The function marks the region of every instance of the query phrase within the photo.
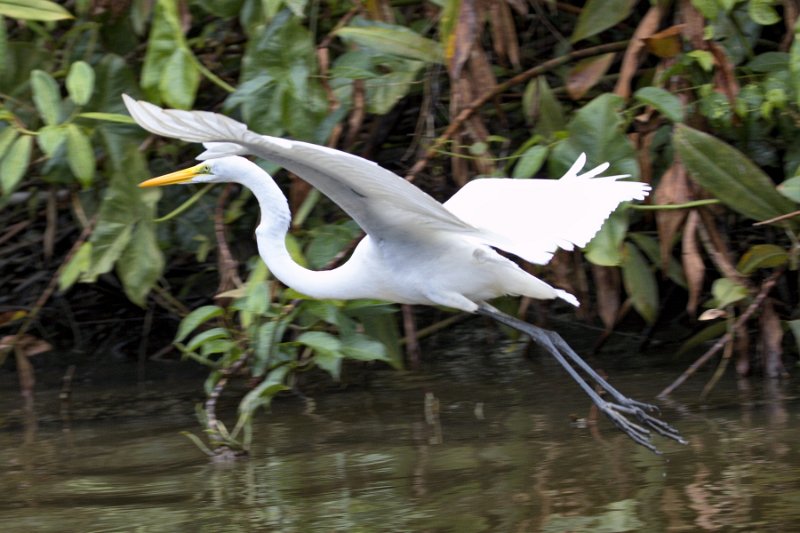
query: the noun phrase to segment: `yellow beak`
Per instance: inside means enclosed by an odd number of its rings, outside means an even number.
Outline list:
[[[192,167],[174,172],[147,180],[139,184],[140,188],[161,186],[175,184],[185,183],[189,182],[198,175],[203,174],[204,165],[200,164]]]

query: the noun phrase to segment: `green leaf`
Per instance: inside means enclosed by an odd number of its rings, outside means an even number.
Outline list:
[[[272,398],[278,393],[289,388],[285,384],[285,380],[291,369],[289,365],[283,365],[271,370],[267,377],[257,386],[246,394],[239,403],[240,422],[241,424],[241,417],[249,418],[257,408],[267,406],[271,403]]]
[[[687,53],[687,55],[695,60],[700,66],[704,71],[709,72],[713,69],[714,65],[714,58],[710,51],[702,50],[694,50]]]
[[[633,7],[636,3],[636,0],[588,0],[584,5],[581,11],[573,33],[570,39],[570,43],[575,43],[581,40],[599,33],[614,26],[625,19],[629,16]]]
[[[34,103],[43,121],[48,125],[53,125],[59,122],[61,114],[61,99],[59,86],[55,79],[47,72],[40,70],[32,70],[30,78]]]
[[[691,0],[691,4],[706,18],[712,21],[716,19],[719,13],[719,7],[717,0]]]
[[[314,361],[319,367],[326,371],[336,380],[340,378],[341,362],[344,356],[341,350],[341,341],[336,337],[328,333],[319,331],[310,331],[304,333],[297,338],[296,343],[310,347],[315,353]]]
[[[777,187],[778,192],[787,198],[797,203],[800,203],[800,176],[796,176],[786,180],[779,185]]]
[[[587,259],[594,264],[602,266],[618,266],[623,262],[622,246],[626,233],[628,225],[628,219],[627,214],[623,211],[615,211],[609,217],[598,232],[587,245],[585,249],[585,254]]]
[[[637,90],[634,94],[634,98],[643,103],[651,106],[660,112],[660,113],[673,122],[680,122],[684,119],[683,105],[678,97],[662,88],[648,86]]]
[[[535,120],[535,126],[534,131],[547,139],[554,138],[558,132],[566,129],[566,121],[562,105],[553,93],[544,76],[538,76],[527,85],[523,98],[523,107],[526,116]]]
[[[708,134],[691,128],[682,124],[677,124],[673,140],[674,144],[683,163],[692,179],[733,210],[747,217],[757,220],[766,220],[794,210],[794,205],[778,193],[774,184],[768,176],[740,151]]]
[[[84,113],[79,113],[76,117],[95,120],[119,123],[135,125],[136,123],[131,116],[114,113],[94,112],[86,112]]]
[[[142,307],[145,306],[147,296],[163,272],[165,264],[163,255],[158,245],[153,224],[148,222],[139,222],[134,230],[130,241],[117,262],[117,271],[122,282],[125,293],[132,302]]]
[[[624,250],[624,257],[621,265],[623,281],[626,291],[630,298],[633,306],[640,315],[650,324],[654,324],[657,317],[659,298],[657,281],[650,265],[636,247],[630,243],[626,243]]]
[[[190,53],[183,34],[178,11],[178,4],[173,0],[158,0],[155,7],[146,53],[141,75],[141,86],[150,100],[160,101],[163,96],[162,91],[166,88],[170,93],[170,97],[181,102],[193,100],[195,95],[175,95],[180,89],[165,86],[168,82],[163,81],[164,76],[174,79],[186,76],[186,71],[180,73],[168,72],[168,63],[171,61],[177,64],[185,62],[185,54]],[[176,56],[179,49],[185,51]],[[190,84],[182,86],[190,87]]]
[[[92,247],[91,242],[84,242],[63,269],[58,279],[59,289],[62,292],[68,290],[79,278],[81,274],[90,268]]]
[[[88,282],[94,282],[98,276],[110,271],[124,250],[131,238],[133,226],[113,220],[102,214],[113,205],[106,201],[101,208],[101,215],[92,234],[90,241],[92,245],[92,259],[90,268],[82,276],[81,281]]]
[[[202,324],[220,316],[224,315],[224,309],[216,305],[206,305],[193,310],[185,317],[181,321],[173,342],[177,343],[183,341],[188,335]]]
[[[51,126],[45,126],[39,129],[37,132],[36,138],[37,144],[47,157],[52,157],[55,153],[66,140],[67,136],[67,129],[62,125],[53,125]]]
[[[184,48],[177,48],[166,62],[160,79],[159,88],[162,97],[165,103],[172,107],[180,109],[190,109],[194,102],[200,80],[200,73],[195,65],[191,52]]]
[[[77,61],[71,65],[66,80],[66,87],[71,99],[78,105],[85,105],[90,99],[94,90],[95,76],[93,68],[87,63],[83,61]]]
[[[678,356],[700,345],[720,337],[727,332],[727,323],[724,321],[718,321],[703,329],[691,337],[685,342],[683,343],[678,351]]]
[[[201,332],[193,337],[186,346],[185,350],[192,352],[194,352],[204,344],[210,341],[221,339],[226,339],[230,338],[230,333],[226,328],[220,327],[216,327]]]
[[[253,131],[279,136],[288,134],[295,138],[323,144],[332,123],[323,126],[323,121],[328,115],[328,103],[317,73],[314,36],[297,17],[293,17],[288,10],[283,10],[269,24],[267,28],[260,31],[248,43],[242,63],[240,82],[237,90],[226,99],[226,108],[240,107],[242,116]],[[342,110],[346,113],[347,107],[342,105]]]
[[[96,166],[94,151],[90,141],[81,128],[74,124],[69,124],[66,126],[67,154],[67,158],[70,169],[81,184],[85,187],[89,186],[93,180]]]
[[[440,43],[422,36],[406,27],[380,23],[382,24],[343,27],[335,32],[340,38],[377,51],[386,54],[404,57],[430,63],[440,63],[443,59],[443,53]]]
[[[764,26],[775,24],[781,21],[781,17],[773,6],[774,6],[774,0],[750,0],[747,5],[748,9],[748,13],[751,19],[758,24]]]
[[[0,132],[0,159],[4,157],[10,147],[17,138],[19,134],[15,128],[8,126]]]
[[[789,68],[790,54],[783,52],[772,52],[765,52],[754,57],[746,66],[755,72],[764,73],[777,72],[781,72],[785,71]]]
[[[347,358],[362,361],[380,361],[391,362],[384,345],[380,342],[358,333],[354,333],[343,338],[342,343],[341,350]]]
[[[532,178],[541,168],[547,157],[549,150],[546,146],[540,145],[534,145],[526,150],[522,155],[514,167],[512,178]]]
[[[714,281],[712,285],[712,294],[715,299],[715,307],[721,309],[726,307],[747,297],[748,293],[747,288],[729,279],[723,277]]]
[[[341,341],[337,337],[326,332],[318,331],[308,331],[300,335],[295,342],[309,347],[316,351],[327,352],[339,352],[341,348]]]
[[[748,275],[760,268],[773,268],[785,265],[789,261],[789,256],[786,250],[779,246],[772,244],[758,244],[750,247],[740,259],[737,265],[737,270],[743,274]]]
[[[269,321],[259,325],[253,343],[254,360],[252,364],[252,374],[257,377],[263,375],[267,368],[271,363],[277,351],[277,348],[287,328],[291,322],[291,316]]]
[[[639,167],[636,152],[625,131],[626,124],[622,114],[625,103],[623,99],[613,94],[603,94],[594,99],[577,111],[567,127],[569,138],[554,147],[548,160],[551,175],[562,175],[568,169],[581,153],[586,153],[589,161],[588,168],[607,161],[611,163],[609,174],[627,174],[636,180],[639,175]]]
[[[635,232],[626,234],[647,257],[651,264],[660,267],[661,263],[660,249],[658,240],[643,233]],[[687,281],[681,265],[676,258],[671,256],[669,262],[666,273],[669,278],[677,285],[685,289],[687,286]]]
[[[33,139],[28,135],[23,135],[16,139],[0,162],[0,185],[2,186],[3,194],[7,195],[13,192],[27,171],[31,155]]]
[[[0,0],[0,15],[18,19],[42,21],[53,21],[73,18],[73,16],[65,9],[56,3],[49,0]]]

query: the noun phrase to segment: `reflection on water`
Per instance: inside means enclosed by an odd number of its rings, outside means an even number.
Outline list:
[[[18,397],[7,392],[0,399],[0,460],[0,525],[3,531],[423,531],[432,532],[601,531],[788,530],[800,523],[800,466],[797,387],[772,381],[723,382],[704,405],[696,401],[698,390],[683,389],[663,414],[691,441],[689,447],[658,440],[666,455],[659,458],[634,444],[604,421],[577,428],[570,421],[590,415],[588,399],[550,361],[524,361],[512,353],[474,358],[470,365],[443,363],[425,373],[402,376],[388,371],[366,387],[317,396],[313,413],[298,399],[281,400],[260,421],[251,459],[227,464],[210,464],[179,431],[197,429],[191,413],[200,388],[199,382],[115,386],[105,391],[76,385],[69,425],[60,417],[56,391],[39,391],[35,421],[17,413]],[[676,375],[676,371],[614,372],[615,383],[632,397],[649,398]],[[3,375],[0,390],[14,391],[13,375]]]

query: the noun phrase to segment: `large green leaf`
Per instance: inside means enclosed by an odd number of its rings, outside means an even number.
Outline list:
[[[736,282],[728,278],[723,277],[714,281],[712,285],[712,294],[715,299],[715,306],[720,309],[742,300],[748,296],[748,292],[747,288]]]
[[[92,146],[88,136],[83,131],[81,128],[74,124],[68,124],[66,129],[67,157],[68,163],[71,170],[75,176],[84,187],[89,186],[93,180],[95,173],[96,163]]]
[[[39,147],[47,157],[52,157],[67,139],[67,128],[63,125],[55,125],[51,126],[44,126],[37,131],[36,140]]]
[[[199,80],[199,73],[194,65],[190,50],[186,42],[180,22],[177,3],[172,0],[157,0],[141,77],[141,85],[150,100],[159,101],[163,98],[169,105],[182,108],[190,108],[194,101]]]
[[[641,102],[651,106],[657,110],[668,119],[674,122],[679,122],[683,120],[683,106],[679,98],[670,92],[662,88],[648,86],[637,90],[634,94],[634,98]]]
[[[800,203],[800,176],[794,176],[784,181],[779,185],[777,187],[778,192],[787,198],[797,203]]]
[[[430,63],[440,63],[443,59],[443,54],[441,46],[438,42],[424,37],[408,28],[384,23],[368,23],[360,20],[360,25],[343,27],[336,31],[336,35],[343,39],[385,54],[398,56]]]
[[[321,143],[325,141],[332,125],[322,126],[323,120],[327,114],[327,101],[324,90],[318,78],[313,36],[297,17],[292,17],[289,11],[284,10],[275,17],[266,29],[249,41],[242,62],[241,84],[226,102],[226,108],[239,107],[243,117],[250,127],[259,132],[278,136],[287,134],[296,138]]]
[[[17,138],[19,134],[15,128],[9,126],[4,129],[0,133],[0,158],[4,157],[7,152],[13,143]]]
[[[91,266],[81,279],[92,283],[100,275],[112,270],[130,243],[137,223],[152,219],[155,203],[160,194],[158,190],[144,192],[136,186],[140,176],[146,175],[146,166],[136,143],[126,142],[126,138],[108,129],[101,131],[105,144],[105,151],[108,156],[108,173],[111,177],[110,185],[99,209],[97,223],[90,240],[93,245]]]
[[[140,222],[136,227],[128,245],[121,255],[117,265],[117,271],[123,284],[124,291],[130,300],[137,305],[144,307],[147,295],[161,275],[165,265],[164,257],[158,245],[153,224],[148,222]]]
[[[49,21],[53,21],[74,18],[68,11],[53,1],[47,0],[0,0],[0,15],[26,20]]]
[[[223,315],[225,310],[221,307],[216,305],[205,305],[193,310],[182,319],[173,342],[182,342],[188,335],[202,324],[212,319]]]
[[[87,271],[91,262],[91,252],[92,244],[89,242],[84,242],[63,269],[59,277],[59,290],[63,292],[69,289],[79,278],[81,273]]]
[[[391,362],[391,359],[387,356],[387,351],[383,344],[362,334],[355,333],[342,338],[342,351],[347,358],[362,361],[380,361]]]
[[[589,161],[588,168],[607,161],[611,163],[610,174],[627,174],[636,179],[639,175],[639,167],[635,150],[625,134],[621,111],[626,103],[622,98],[613,94],[607,93],[597,97],[578,110],[567,126],[569,138],[555,146],[549,159],[551,175],[556,176],[563,174],[581,153],[586,153]]]
[[[32,149],[33,139],[30,135],[22,135],[16,139],[10,147],[0,163],[0,183],[4,195],[10,194],[17,186],[28,169]]]
[[[538,76],[527,85],[523,97],[523,107],[526,117],[535,121],[535,132],[548,139],[555,137],[556,133],[566,128],[566,122],[563,107],[548,84],[545,76]]]
[[[738,271],[746,275],[749,275],[756,270],[762,268],[775,268],[785,265],[789,260],[789,254],[785,248],[772,244],[757,244],[750,247],[740,259],[736,267]]]
[[[275,395],[279,392],[290,389],[284,382],[291,369],[290,365],[284,364],[270,371],[266,379],[245,395],[240,402],[238,408],[240,415],[239,425],[244,420],[249,419],[257,408],[268,406]]]
[[[627,242],[624,248],[624,255],[621,267],[622,271],[623,283],[634,308],[648,323],[653,324],[657,317],[659,299],[657,282],[651,266],[635,246]]]
[[[615,25],[625,19],[629,16],[634,5],[637,3],[636,0],[588,0],[582,8],[576,24],[574,32],[570,38],[570,42],[574,43],[586,38],[597,34]]]
[[[342,359],[344,355],[341,350],[342,344],[338,338],[326,332],[318,331],[308,331],[299,336],[295,342],[310,347],[314,352],[314,362],[321,368],[329,373],[334,379],[338,380],[340,376]]]
[[[795,206],[779,193],[771,179],[747,157],[738,150],[726,143],[708,134],[679,123],[675,130],[673,141],[680,157],[691,178],[732,209],[745,216],[757,220],[769,219],[793,211]]]
[[[78,105],[85,105],[91,97],[94,89],[95,75],[93,68],[84,61],[77,61],[71,65],[66,80],[66,87],[71,99]]]
[[[190,109],[194,101],[200,81],[200,73],[195,65],[191,52],[185,48],[177,48],[166,62],[159,84],[159,89],[164,102],[172,107],[182,109]]]
[[[31,84],[34,103],[43,121],[48,125],[52,125],[56,124],[60,121],[61,113],[61,99],[59,85],[49,73],[41,70],[33,70],[31,73]]]
[[[594,264],[602,266],[619,266],[623,259],[622,250],[622,246],[628,227],[628,217],[626,212],[622,211],[615,211],[610,216],[603,224],[598,232],[587,245],[585,248],[585,254],[587,259]]]
[[[548,147],[541,145],[534,145],[527,149],[521,156],[515,165],[512,176],[514,178],[531,178],[540,170],[546,159],[549,152]]]

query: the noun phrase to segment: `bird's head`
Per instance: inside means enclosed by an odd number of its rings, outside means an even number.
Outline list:
[[[252,172],[252,168],[257,166],[243,157],[235,156],[228,156],[219,158],[207,160],[197,165],[181,170],[147,180],[139,184],[139,187],[151,187],[177,184],[200,183],[214,183],[236,181],[236,178],[248,172]]]

